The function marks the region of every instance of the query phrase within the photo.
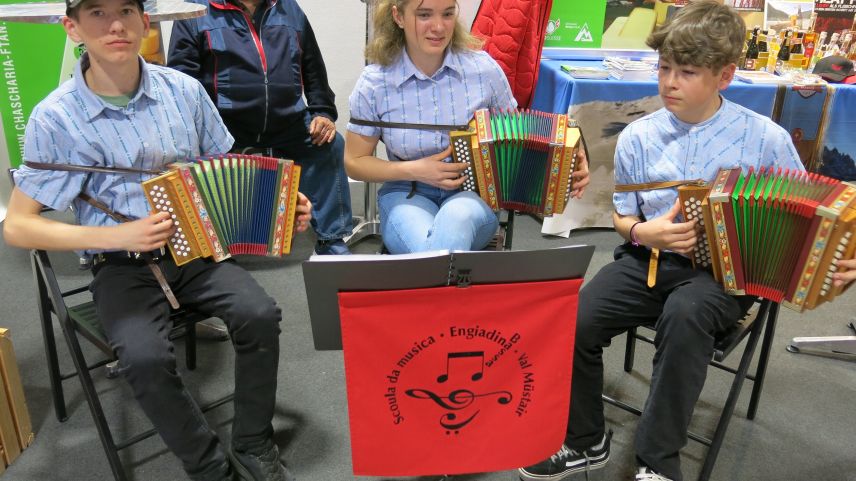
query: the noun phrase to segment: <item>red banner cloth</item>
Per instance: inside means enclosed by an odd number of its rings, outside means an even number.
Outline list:
[[[578,295],[582,279],[407,290],[339,293],[339,301],[345,365],[354,474],[377,476],[410,476],[498,471],[534,464],[554,454],[563,443],[568,412]]]

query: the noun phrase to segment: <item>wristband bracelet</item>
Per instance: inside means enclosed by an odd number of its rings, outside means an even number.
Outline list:
[[[636,247],[640,246],[641,245],[638,239],[634,234],[634,229],[643,221],[637,221],[632,225],[630,230],[629,233],[631,244]]]

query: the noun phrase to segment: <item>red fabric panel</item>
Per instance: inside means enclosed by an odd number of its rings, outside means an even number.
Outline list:
[[[499,471],[534,464],[555,453],[564,440],[569,400],[578,292],[582,279],[541,282],[407,290],[339,293],[339,301],[346,376],[354,474],[378,476],[409,476]]]
[[[472,33],[486,40],[485,49],[500,65],[509,79],[509,83],[520,108],[528,108],[531,103],[536,83],[547,24],[553,1],[549,0],[483,0],[472,26]]]

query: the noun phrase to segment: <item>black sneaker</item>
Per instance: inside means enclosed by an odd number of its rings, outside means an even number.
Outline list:
[[[519,478],[526,481],[559,481],[575,473],[597,469],[603,467],[609,460],[610,442],[613,431],[609,431],[598,444],[582,451],[573,450],[563,444],[560,450],[549,458],[537,464],[524,468],[518,468]]]
[[[285,467],[279,459],[279,452],[277,446],[271,442],[270,446],[260,453],[243,453],[230,448],[229,455],[233,468],[237,475],[237,479],[244,481],[296,481],[296,479]]]

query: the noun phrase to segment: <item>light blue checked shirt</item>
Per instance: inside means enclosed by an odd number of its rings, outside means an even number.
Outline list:
[[[416,68],[404,49],[396,61],[386,67],[376,64],[365,67],[349,99],[351,117],[363,120],[431,124],[466,125],[477,110],[482,108],[513,109],[517,107],[506,77],[500,66],[484,51],[456,51],[448,49],[441,68],[430,78]],[[449,146],[449,132],[368,127],[348,123],[348,131],[368,137],[380,137],[385,144],[390,160],[415,160],[441,152]],[[410,181],[386,183],[387,189],[392,184],[403,184],[409,191]]]
[[[74,77],[61,85],[34,108],[25,131],[24,160],[48,163],[161,170],[168,163],[209,154],[228,152],[233,142],[215,107],[198,81],[173,69],[146,64],[140,57],[142,83],[126,108],[110,105],[89,89],[85,82],[83,72],[88,66],[88,55],[84,54],[75,68]],[[24,193],[41,204],[62,211],[73,205],[78,224],[93,226],[109,226],[117,223],[101,211],[76,198],[82,190],[111,209],[132,218],[141,218],[149,215],[149,206],[140,184],[150,176],[142,174],[108,174],[39,170],[23,167],[15,173],[16,186]]]
[[[615,153],[615,184],[628,184],[695,179],[712,180],[719,169],[740,167],[746,172],[750,167],[759,168],[772,166],[792,169],[805,170],[788,133],[770,119],[722,98],[722,106],[712,118],[697,124],[686,124],[664,108],[631,123],[620,134]],[[622,215],[644,216],[648,220],[664,215],[670,210],[677,198],[677,188],[613,194],[615,211]]]

